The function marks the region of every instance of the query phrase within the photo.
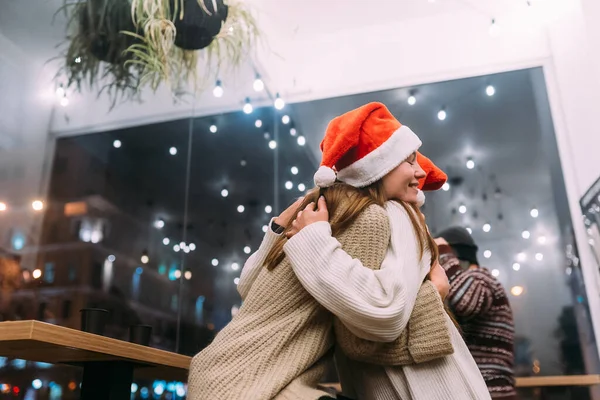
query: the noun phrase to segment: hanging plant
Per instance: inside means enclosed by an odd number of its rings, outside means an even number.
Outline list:
[[[209,0],[206,2],[198,2],[198,0],[184,0],[180,5],[185,12],[175,17],[174,23],[176,28],[175,45],[180,48],[186,50],[200,50],[205,48],[211,44],[215,37],[219,34],[223,24],[226,21],[228,13],[228,6],[224,4],[223,0]],[[170,0],[170,6],[174,9],[174,3],[181,0]]]
[[[232,68],[239,66],[246,58],[256,43],[259,33],[256,21],[248,9],[240,2],[233,2],[221,0],[131,0],[131,12],[134,24],[144,34],[126,32],[139,41],[128,48],[127,53],[133,56],[131,60],[126,61],[126,65],[133,65],[141,69],[140,86],[148,85],[155,91],[163,81],[175,91],[190,82],[196,91],[202,88],[206,82],[213,81],[216,75],[226,66]]]
[[[114,105],[119,98],[130,98],[137,94],[137,90],[140,82],[140,67],[126,63],[133,59],[133,55],[125,51],[139,40],[123,31],[134,32],[138,31],[132,20],[130,0],[91,0],[65,3],[59,12],[63,10],[68,20],[67,27],[67,38],[68,46],[61,56],[64,58],[64,64],[58,73],[67,77],[67,87],[75,87],[77,91],[81,91],[83,83],[87,82],[90,88],[99,88],[99,95],[106,90]]]

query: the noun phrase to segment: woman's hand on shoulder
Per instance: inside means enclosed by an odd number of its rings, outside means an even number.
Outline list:
[[[299,208],[304,200],[304,197],[300,197],[277,217],[275,217],[274,222],[282,227],[286,227],[289,222],[292,218],[297,209]]]
[[[317,222],[329,222],[329,215],[325,199],[322,195],[318,201],[316,210],[314,202],[309,203],[304,210],[301,210],[297,215],[296,219],[294,220],[290,229],[285,235],[290,238],[307,226]]]

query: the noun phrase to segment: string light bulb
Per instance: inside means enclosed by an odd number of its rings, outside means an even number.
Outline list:
[[[166,237],[164,237],[162,243],[163,241],[163,245],[169,245],[170,243],[170,239]]]
[[[297,138],[297,142],[299,146],[304,146],[306,144],[306,140],[304,136],[303,137],[302,135]]]
[[[216,133],[218,129],[216,125],[214,124],[212,124],[209,128],[210,132],[212,133]]]
[[[529,239],[530,237],[530,232],[526,230],[525,229],[522,233],[522,238],[525,239]]]
[[[461,214],[465,214],[467,211],[467,207],[463,204],[461,204],[458,209]]]
[[[522,266],[518,263],[517,262],[513,263],[512,267],[514,271],[519,271],[521,267]]]
[[[149,257],[146,250],[145,249],[142,253],[141,257],[140,259],[143,264],[147,264],[149,261]]]
[[[540,236],[538,239],[538,243],[542,245],[544,245],[546,242],[546,237],[544,236]]]
[[[281,98],[279,93],[276,94],[276,98],[274,101],[274,106],[277,110],[281,110],[285,107],[285,103],[283,99]]]
[[[238,271],[239,269],[239,264],[235,262],[231,264],[231,269],[234,271]]]
[[[261,120],[259,119],[258,118],[255,122],[255,127],[257,128],[261,128],[263,124]]]
[[[285,188],[288,190],[291,190],[293,187],[293,183],[291,181],[287,181],[285,184]]]
[[[490,36],[495,38],[499,36],[499,28],[496,20],[494,19],[492,19],[490,24],[489,31]]]
[[[218,259],[214,258],[211,260],[211,264],[216,267],[217,265],[218,267],[219,263]]]
[[[490,257],[491,259],[492,252],[489,250],[485,250],[483,254],[485,258],[489,259]]]
[[[224,92],[224,90],[222,86],[222,83],[219,79],[218,81],[217,79],[216,84],[213,90],[213,95],[218,98],[220,98],[223,96]]]
[[[473,159],[472,158],[468,158],[466,162],[466,167],[469,169],[474,169],[475,167],[475,163]]]
[[[6,211],[7,210],[7,206],[6,203],[2,202],[0,202],[0,212]]]
[[[440,121],[444,121],[447,117],[447,111],[446,113],[445,109],[440,109],[437,115],[437,116]]]
[[[239,205],[237,208],[238,213],[243,213],[245,209],[246,208],[242,205]]]
[[[184,274],[184,276],[186,280],[190,280],[192,277],[192,272],[188,270]]]
[[[417,100],[414,94],[415,93],[411,93],[407,100],[407,103],[411,106],[415,105]]]
[[[282,118],[282,123],[288,125],[290,121],[290,117],[287,115],[283,115]]]
[[[494,95],[496,91],[494,86],[490,85],[489,84],[486,88],[486,93],[488,97],[494,96]]]
[[[34,211],[41,211],[44,207],[44,203],[40,200],[37,200],[33,201],[31,206]]]
[[[229,195],[229,191],[226,189],[222,189],[221,194],[221,196],[225,198]]]
[[[491,224],[487,223],[485,223],[482,228],[483,231],[487,233],[490,232],[491,228]]]
[[[492,270],[492,274],[494,277],[498,277],[500,275],[500,271],[498,269],[494,269]]]
[[[121,148],[122,144],[123,143],[119,140],[114,140],[113,143],[113,147],[119,149],[117,148]]]
[[[161,229],[165,226],[165,222],[164,220],[159,218],[160,219],[155,220],[153,224],[156,229]]]
[[[268,215],[269,214],[272,212],[272,206],[268,205],[265,207],[265,211]]]
[[[303,184],[301,182],[298,186],[298,190],[302,192],[304,192],[306,190],[306,186]]]
[[[536,253],[535,257],[537,261],[542,261],[544,257],[542,253]]]
[[[290,135],[292,136],[296,136],[297,132],[297,130],[293,127],[291,128],[290,129]]]
[[[298,168],[296,166],[292,166],[291,168],[291,172],[293,175],[297,175],[299,172]]]
[[[524,293],[524,288],[521,286],[513,286],[511,289],[511,294],[518,297],[519,296]]]
[[[176,147],[172,147],[169,149],[169,153],[174,156],[176,155],[178,151]]]
[[[247,97],[245,100],[245,105],[244,103],[243,109],[244,113],[249,114],[251,114],[253,111],[253,107],[250,101],[250,98]]]
[[[442,190],[447,191],[451,190],[450,189],[450,184],[447,182],[445,182],[442,187]]]
[[[275,140],[271,140],[270,142],[269,140],[269,148],[271,149],[275,149],[277,146],[277,142]]]
[[[243,250],[245,254],[250,254],[251,252],[251,248],[249,246],[245,246]]]
[[[530,210],[530,214],[532,218],[537,218],[539,215],[539,210],[537,208],[533,208]]]
[[[256,74],[255,81],[254,79],[253,85],[253,89],[257,92],[262,92],[260,91],[264,90],[264,83],[259,74]]]

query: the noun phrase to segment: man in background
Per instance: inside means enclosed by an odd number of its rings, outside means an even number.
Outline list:
[[[480,266],[476,256],[478,248],[468,231],[461,227],[453,227],[440,232],[436,241],[440,251],[440,263],[446,272],[450,283],[450,290],[446,300],[461,327],[465,341],[482,374],[493,399],[517,400],[513,368],[514,356],[514,327],[512,311],[505,290],[499,281],[486,269]]]

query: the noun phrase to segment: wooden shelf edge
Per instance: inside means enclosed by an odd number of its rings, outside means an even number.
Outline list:
[[[520,377],[516,378],[516,387],[519,388],[544,387],[563,386],[561,387],[578,386],[592,386],[600,384],[600,375],[575,375],[571,376],[550,376],[528,377]],[[338,383],[323,383],[318,386],[322,389],[333,389],[341,393],[341,385]]]

